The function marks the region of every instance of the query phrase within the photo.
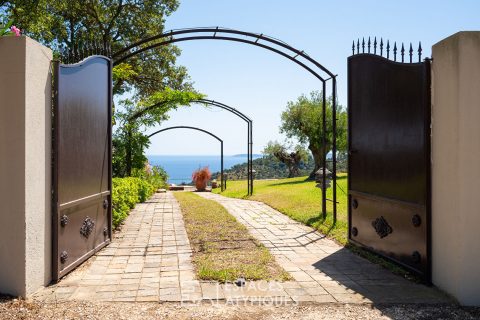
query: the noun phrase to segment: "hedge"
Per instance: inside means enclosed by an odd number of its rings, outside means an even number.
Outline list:
[[[151,184],[147,181],[140,178],[132,177],[128,177],[124,178],[112,178],[112,205],[113,225],[115,229],[126,219],[131,209],[133,209],[136,203],[144,202],[156,191],[156,187]]]

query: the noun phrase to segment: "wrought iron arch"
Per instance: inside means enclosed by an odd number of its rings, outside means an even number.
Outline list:
[[[187,126],[171,126],[173,127],[169,127],[161,129],[147,136],[150,138],[155,135],[162,132],[175,129],[187,129],[199,131],[207,134],[211,136],[220,142],[221,150],[220,154],[221,154],[221,188],[222,192],[224,189],[224,168],[223,170],[224,165],[223,144],[223,140],[219,138],[219,137],[208,131],[197,127]]]
[[[214,100],[206,99],[196,99],[191,101],[191,103],[195,103],[204,104],[215,106],[221,108],[230,112],[234,114],[243,120],[247,123],[247,180],[248,184],[247,188],[248,192],[248,196],[253,194],[253,132],[253,121],[246,115],[237,109],[220,102]],[[132,115],[128,120],[133,121],[149,111],[162,106],[170,101],[164,101],[147,107],[140,110]],[[224,177],[222,175],[222,182]]]
[[[230,112],[236,115],[244,120],[247,124],[247,185],[248,183],[247,190],[248,195],[253,195],[253,133],[253,121],[247,116],[238,110],[223,103],[217,101],[206,99],[198,99],[191,102],[195,103],[199,103],[211,105],[221,108]]]
[[[337,151],[336,144],[336,109],[337,105],[336,98],[336,75],[331,72],[317,61],[304,52],[293,47],[282,41],[266,35],[220,27],[202,27],[200,28],[189,28],[172,30],[146,38],[125,47],[112,55],[115,64],[121,63],[132,57],[141,53],[160,46],[179,42],[197,40],[217,40],[238,42],[253,45],[276,53],[290,60],[303,68],[315,77],[322,82],[323,99],[322,114],[322,130],[326,133],[326,83],[331,80],[332,112],[332,129],[333,133],[332,144],[332,178],[333,182],[332,195],[332,199],[326,199],[326,183],[327,179],[326,170],[327,159],[325,154],[323,158],[322,185],[322,214],[326,218],[326,201],[331,200],[333,207],[333,217],[336,222],[337,208],[336,183],[336,156]],[[326,134],[323,134],[323,144],[327,145]],[[297,58],[303,58],[302,62]]]

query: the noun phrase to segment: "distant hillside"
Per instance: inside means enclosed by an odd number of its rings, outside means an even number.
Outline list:
[[[253,160],[253,168],[256,172],[255,173],[255,179],[263,179],[284,178],[288,177],[288,170],[286,166],[278,161],[272,156],[264,156],[264,157]],[[224,172],[228,175],[228,180],[242,180],[247,178],[247,163],[243,163],[234,166]],[[309,173],[314,169],[313,159],[310,159],[310,161],[306,163],[302,163],[300,168],[300,172],[301,176],[309,175]],[[213,178],[220,174],[218,172],[213,174]]]
[[[287,167],[272,156],[265,156],[253,160],[253,168],[255,171],[255,179],[273,179],[288,178],[288,171]],[[234,166],[231,168],[224,171],[228,175],[228,180],[243,180],[247,178],[247,163],[243,163]],[[308,161],[306,163],[302,163],[300,167],[300,176],[306,176],[310,174],[314,167],[314,161],[310,154]],[[347,172],[347,158],[345,153],[340,153],[337,158],[337,172]],[[327,164],[327,169],[332,170],[331,163],[330,160]],[[212,175],[212,177],[217,177],[221,173],[217,172]]]

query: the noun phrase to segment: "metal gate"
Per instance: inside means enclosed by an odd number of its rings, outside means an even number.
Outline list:
[[[371,49],[369,39],[366,53],[364,42],[360,53],[360,42],[357,40],[357,52],[353,43],[353,54],[348,60],[349,164],[349,238],[351,242],[361,245],[401,264],[422,277],[428,282],[430,281],[430,95],[430,60],[421,61],[421,45],[418,50],[418,63],[412,63],[412,45],[405,58],[404,45],[398,54],[402,62],[397,62],[397,47],[395,43],[392,54],[388,43],[385,51],[387,58],[383,57],[383,40],[378,50],[381,55],[377,55],[376,39],[375,47]],[[390,55],[394,56],[394,62],[388,59]]]
[[[111,111],[112,103],[111,60],[103,56],[92,56],[76,64],[67,65],[56,62],[54,66],[54,106],[53,179],[54,183],[53,206],[53,279],[57,280],[73,269],[110,242],[112,233],[111,214]]]

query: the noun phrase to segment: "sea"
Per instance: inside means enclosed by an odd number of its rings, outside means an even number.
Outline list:
[[[147,157],[151,165],[160,165],[165,169],[169,176],[169,183],[178,184],[185,183],[189,183],[192,181],[191,176],[193,172],[199,168],[207,166],[213,174],[215,172],[220,172],[221,166],[221,160],[220,156],[212,155],[148,155]],[[247,162],[247,154],[240,154],[238,155],[232,155],[224,156],[224,169],[228,169],[235,165]],[[256,159],[262,157],[262,155],[254,154],[252,159]]]

